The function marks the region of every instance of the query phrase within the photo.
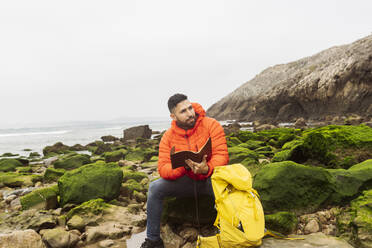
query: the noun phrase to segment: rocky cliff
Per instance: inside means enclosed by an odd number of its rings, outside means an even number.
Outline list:
[[[220,120],[232,119],[245,120],[264,120],[291,121],[300,117],[313,120],[322,119],[327,116],[341,116],[355,113],[362,116],[372,116],[372,34],[351,44],[333,47],[311,56],[286,64],[276,65],[265,70],[210,107],[207,112],[208,115]]]

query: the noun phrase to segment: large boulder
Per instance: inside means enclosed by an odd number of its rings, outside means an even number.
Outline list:
[[[256,175],[253,186],[261,196],[261,201],[266,212],[270,212],[282,210],[290,210],[300,212],[310,212],[319,208],[328,198],[333,191],[331,183],[332,177],[329,172],[322,168],[306,166],[289,161],[274,163],[265,165]]]
[[[149,127],[149,125],[143,125],[141,126],[137,126],[129,128],[124,130],[124,138],[123,136],[124,141],[132,140],[136,140],[137,138],[150,139],[152,134],[152,130]]]
[[[0,232],[0,248],[46,248],[41,238],[38,233],[33,230],[18,230],[16,231],[11,232],[13,233],[5,234],[1,234]]]
[[[61,158],[53,164],[55,169],[62,169],[69,170],[78,168],[82,166],[91,162],[90,160],[90,156],[86,154],[69,154],[67,155],[66,155]]]
[[[78,204],[92,199],[101,198],[105,200],[112,200],[119,196],[121,184],[123,177],[123,172],[117,164],[111,163],[106,164],[105,162],[99,161],[93,164],[88,164],[74,170],[67,172],[58,180],[58,184],[60,195],[60,203],[63,205],[67,203],[73,203]]]
[[[43,150],[43,152],[44,156],[48,157],[51,156],[58,154],[68,153],[71,150],[69,146],[65,145],[61,142],[58,142],[51,146],[46,146]]]

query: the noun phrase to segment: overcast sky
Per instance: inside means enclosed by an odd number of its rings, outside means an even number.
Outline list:
[[[191,101],[198,101],[206,109],[269,66],[288,62],[312,55],[331,46],[347,44],[372,33],[372,1],[328,1],[322,0],[302,1],[207,0],[190,0],[184,1],[172,0],[68,1],[36,0],[8,1],[2,0],[0,4],[0,127],[31,123],[78,120],[106,120],[129,116],[133,117],[148,116],[168,116],[166,103],[169,96],[178,92],[186,93]]]

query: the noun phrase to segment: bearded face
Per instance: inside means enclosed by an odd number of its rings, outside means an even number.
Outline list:
[[[185,100],[183,101],[178,103],[176,107],[173,110],[171,114],[171,118],[176,121],[177,125],[181,128],[186,130],[191,129],[194,127],[196,120],[196,115],[194,110],[189,100]]]

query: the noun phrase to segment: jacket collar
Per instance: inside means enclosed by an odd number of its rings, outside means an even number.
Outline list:
[[[191,129],[185,130],[177,126],[176,122],[177,121],[173,120],[171,126],[172,131],[179,135],[184,136],[189,136],[193,134],[204,118],[206,114],[205,110],[204,110],[200,104],[196,103],[192,103],[192,106],[194,109],[197,119],[193,128]]]

